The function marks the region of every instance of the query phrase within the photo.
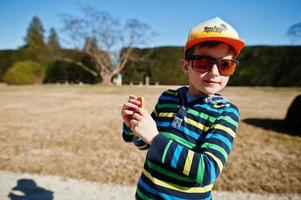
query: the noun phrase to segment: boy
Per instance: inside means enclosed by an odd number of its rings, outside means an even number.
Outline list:
[[[123,130],[123,139],[128,142],[132,142],[140,149],[148,149],[143,170],[139,180],[135,199],[199,199],[208,200],[212,199],[212,187],[217,177],[221,172],[232,148],[239,120],[238,108],[225,98],[217,93],[223,89],[229,80],[229,76],[233,74],[239,62],[233,59],[239,54],[245,43],[240,39],[234,28],[224,21],[217,17],[201,23],[191,29],[185,48],[182,63],[182,67],[189,80],[189,87],[182,87],[176,90],[169,90],[162,93],[156,105],[155,109],[151,115],[144,109],[139,107],[139,103],[136,96],[130,95],[129,100],[124,105],[121,112],[124,121]]]

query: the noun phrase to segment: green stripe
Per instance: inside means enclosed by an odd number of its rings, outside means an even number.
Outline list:
[[[158,104],[158,107],[159,109],[164,108],[179,108],[180,106],[176,104]]]
[[[170,94],[174,96],[176,96],[177,92],[176,94],[176,91],[172,91],[168,90],[163,93],[165,94]]]
[[[217,118],[213,117],[202,112],[197,111],[192,109],[189,109],[188,112],[189,113],[195,116],[200,117],[206,120],[209,120],[210,122],[214,122],[214,121],[223,119],[224,120],[228,122],[236,127],[238,127],[238,122],[234,120],[229,116],[221,116]]]
[[[163,153],[162,159],[162,163],[166,162],[165,161],[165,158],[170,145],[171,145],[172,141],[173,140],[170,140],[165,148],[165,149]]]
[[[125,124],[124,122],[123,125],[123,130],[125,134],[130,136],[134,134],[133,133],[130,129],[131,128],[128,128]]]
[[[210,120],[208,121],[213,122],[217,119],[216,118],[206,114],[202,112],[197,111],[190,108],[187,112],[195,116],[202,118],[206,120]]]
[[[141,146],[136,146],[141,150],[145,150],[149,148],[149,145],[148,144],[144,144]]]
[[[238,122],[234,120],[229,116],[222,116],[216,119],[218,119],[218,120],[222,119],[228,122],[236,127],[238,127]]]
[[[144,194],[138,189],[137,188],[137,192],[138,196],[145,200],[151,200],[153,199],[149,197]]]
[[[150,162],[152,161],[146,160],[147,163],[150,168],[160,173],[168,176],[175,179],[182,181],[190,182],[194,182],[195,181],[190,178],[185,176],[182,176],[173,172],[169,171],[166,169],[162,168],[154,163]]]
[[[224,156],[225,160],[227,160],[228,156],[227,152],[221,147],[215,144],[208,143],[204,143],[202,146],[203,149],[203,147],[215,150],[219,152]]]
[[[204,161],[203,156],[201,153],[198,169],[197,174],[197,179],[196,177],[197,182],[202,183],[203,183],[204,173],[204,167],[205,169],[204,165]]]
[[[195,144],[188,141],[172,133],[166,132],[159,132],[161,133],[168,138],[173,140],[187,147],[191,148],[195,147]]]

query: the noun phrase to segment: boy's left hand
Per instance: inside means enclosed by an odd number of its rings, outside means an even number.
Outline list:
[[[151,145],[152,141],[155,136],[159,134],[155,121],[153,119],[146,109],[142,108],[136,109],[136,112],[133,114],[132,119],[130,122],[131,126],[131,129],[135,135],[142,139],[146,143]]]

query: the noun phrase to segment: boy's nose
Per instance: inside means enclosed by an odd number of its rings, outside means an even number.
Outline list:
[[[218,76],[219,75],[219,71],[217,66],[218,65],[214,64],[209,71],[210,73],[211,74],[215,76]]]

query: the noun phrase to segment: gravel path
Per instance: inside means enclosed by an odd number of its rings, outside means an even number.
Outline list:
[[[0,171],[0,200],[15,200],[19,199],[26,200],[94,200],[129,200],[134,198],[135,187],[124,186],[104,184],[98,184],[100,183],[82,181],[56,176],[24,174],[7,172],[8,171]],[[262,195],[251,193],[235,193],[214,191],[214,200],[301,200],[301,194],[281,195],[270,194]]]

